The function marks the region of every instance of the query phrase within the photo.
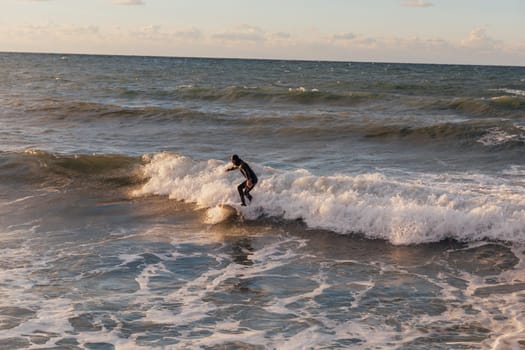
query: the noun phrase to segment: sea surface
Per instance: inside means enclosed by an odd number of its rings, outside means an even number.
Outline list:
[[[516,67],[104,56],[0,53],[0,349],[525,349],[525,67]],[[260,177],[249,206],[240,208],[236,186],[244,180],[240,172],[225,172],[232,154],[238,154]]]

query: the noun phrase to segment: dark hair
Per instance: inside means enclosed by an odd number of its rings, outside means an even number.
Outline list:
[[[233,164],[235,164],[237,166],[241,164],[241,160],[237,154],[233,154],[235,155],[232,155],[231,159]]]

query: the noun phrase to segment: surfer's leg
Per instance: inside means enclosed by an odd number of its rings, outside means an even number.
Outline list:
[[[250,191],[254,188],[255,184],[251,184],[253,185],[250,187],[246,186],[244,190],[244,194],[249,201],[251,202],[253,198],[251,194],[250,195]]]
[[[242,183],[237,187],[241,200],[243,206],[247,206],[246,205],[244,197],[244,190],[246,187],[246,181],[245,181]]]

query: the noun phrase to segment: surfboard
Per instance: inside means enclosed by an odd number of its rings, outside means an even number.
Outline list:
[[[234,219],[235,220],[239,219],[244,220],[244,218],[254,219],[260,216],[264,215],[264,211],[262,207],[256,206],[241,206],[240,204],[232,203],[223,203],[217,205],[214,207],[207,209],[206,214],[205,222],[209,224],[215,224],[223,222]]]
[[[237,218],[242,217],[242,213],[240,209],[240,206],[238,207],[233,204],[219,204],[214,207],[207,209],[206,214],[205,222],[209,224],[216,224],[224,222],[233,219]]]
[[[241,208],[243,208],[239,205],[231,204],[223,203],[225,204],[219,204],[218,206],[226,211],[232,215],[240,215],[241,213]]]

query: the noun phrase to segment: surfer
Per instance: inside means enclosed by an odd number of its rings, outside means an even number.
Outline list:
[[[258,178],[249,165],[240,159],[238,155],[234,154],[231,159],[233,166],[224,170],[227,172],[237,169],[241,170],[240,171],[246,179],[246,180],[237,187],[241,200],[242,206],[246,206],[245,197],[251,202],[253,197],[250,194],[250,192],[258,182]]]

